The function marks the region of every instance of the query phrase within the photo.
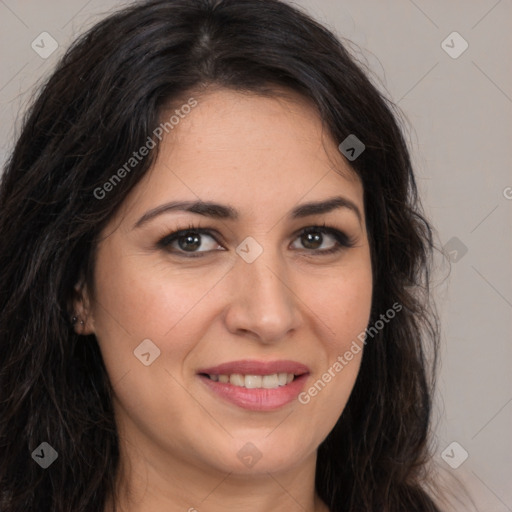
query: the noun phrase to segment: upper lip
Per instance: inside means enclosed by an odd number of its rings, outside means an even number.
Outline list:
[[[213,367],[204,368],[198,371],[199,374],[220,375],[242,374],[245,375],[270,375],[278,373],[291,373],[298,375],[309,373],[309,369],[306,365],[290,360],[265,361],[251,360],[240,360],[223,363]]]

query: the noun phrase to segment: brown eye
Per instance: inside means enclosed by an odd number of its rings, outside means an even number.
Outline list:
[[[191,254],[211,252],[220,246],[212,235],[206,231],[198,229],[188,229],[174,232],[164,238],[158,242],[158,246],[170,252],[181,253],[187,253]],[[206,243],[208,239],[211,239],[210,244]],[[204,250],[197,250],[201,248]]]
[[[302,234],[301,239],[303,244],[305,248],[310,249],[318,249],[322,245],[324,234],[318,233],[306,233]]]
[[[177,239],[178,245],[181,249],[186,251],[190,250],[193,251],[200,247],[201,243],[201,235],[195,233],[192,233],[182,236]]]
[[[320,254],[330,254],[338,251],[345,247],[346,248],[351,247],[355,244],[346,234],[334,228],[323,226],[313,226],[305,229],[300,233],[299,238],[303,248]],[[326,248],[321,248],[324,243],[327,243],[326,239],[331,241]]]

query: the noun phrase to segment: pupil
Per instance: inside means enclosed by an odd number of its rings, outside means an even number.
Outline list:
[[[318,233],[316,234],[308,233],[304,235],[306,241],[304,245],[308,248],[316,248],[321,245],[322,239],[322,235]],[[312,243],[313,247],[308,247],[308,245],[311,245]]]
[[[191,250],[196,249],[200,246],[200,238],[198,234],[191,234],[181,237],[179,243],[180,248],[184,250],[191,249]]]

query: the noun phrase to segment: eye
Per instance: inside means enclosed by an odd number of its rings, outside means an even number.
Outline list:
[[[340,230],[322,225],[324,226],[314,226],[306,228],[299,234],[300,243],[306,250],[315,252],[321,254],[331,254],[339,251],[345,248],[353,247],[355,243],[353,240]],[[321,248],[325,242],[326,238],[331,240],[327,248]]]
[[[198,253],[210,252],[216,248],[221,247],[208,230],[203,229],[192,226],[189,226],[189,228],[173,232],[158,242],[159,247],[163,248],[172,252],[183,253],[187,253],[192,256]],[[205,238],[213,241],[205,246],[204,241]],[[199,248],[203,248],[203,250],[198,250]]]

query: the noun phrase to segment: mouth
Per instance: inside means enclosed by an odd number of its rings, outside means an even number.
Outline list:
[[[244,387],[247,389],[275,389],[291,383],[299,376],[292,373],[276,373],[268,375],[246,375],[235,373],[229,375],[227,374],[200,374],[201,376],[206,377],[215,382],[226,383],[239,387]]]
[[[270,411],[284,406],[295,400],[303,388],[310,371],[305,365],[292,361],[276,361],[270,362],[247,360],[225,363],[211,368],[201,369],[197,374],[200,379],[217,397],[243,408],[258,411]]]

